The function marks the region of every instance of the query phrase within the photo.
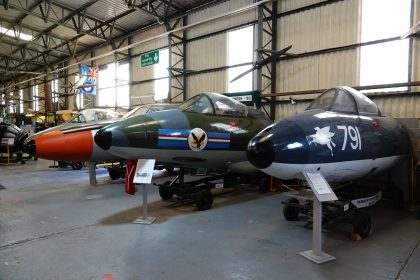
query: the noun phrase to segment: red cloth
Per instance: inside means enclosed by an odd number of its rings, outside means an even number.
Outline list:
[[[134,195],[135,193],[135,186],[133,182],[133,181],[135,174],[137,164],[137,160],[127,160],[126,163],[126,167],[125,186],[125,190],[127,194]]]

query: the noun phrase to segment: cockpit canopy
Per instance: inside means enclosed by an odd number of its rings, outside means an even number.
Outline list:
[[[358,91],[350,87],[337,87],[329,89],[324,92],[311,103],[306,110],[317,109],[321,109],[341,113],[345,113],[361,115],[372,115],[379,116],[382,114],[376,104],[367,97]]]
[[[66,122],[67,123],[93,123],[106,121],[111,120],[116,120],[122,117],[122,114],[115,112],[111,110],[107,109],[91,108],[93,109],[85,109]]]
[[[141,115],[147,114],[153,112],[171,109],[175,108],[178,104],[166,103],[153,103],[155,104],[151,104],[141,105],[137,107],[136,107],[130,111],[125,115],[121,118],[125,119]]]
[[[212,115],[218,115],[232,117],[246,117],[248,114],[248,110],[247,106],[233,99],[220,94],[214,93],[202,93],[191,98],[178,106],[179,110],[186,112],[198,113]]]

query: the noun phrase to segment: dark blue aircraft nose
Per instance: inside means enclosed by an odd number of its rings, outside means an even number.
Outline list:
[[[252,138],[247,147],[247,157],[251,164],[260,169],[264,169],[271,165],[275,158],[273,142],[270,139],[270,134],[262,134]]]
[[[95,143],[101,148],[105,150],[108,150],[112,144],[112,132],[106,129],[101,129],[95,134],[94,139]]]
[[[283,120],[267,128],[255,136],[249,143],[247,147],[247,158],[256,168],[263,169],[268,168],[273,163],[279,163],[300,164],[305,163],[308,159],[308,142],[304,132],[298,123],[286,120]]]
[[[24,152],[25,152],[31,155],[31,156],[35,156],[36,154],[36,145],[34,140],[31,140],[25,144],[24,147]]]

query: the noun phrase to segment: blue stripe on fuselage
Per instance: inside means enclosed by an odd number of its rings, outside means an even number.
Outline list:
[[[206,148],[204,149],[229,149],[229,143],[212,142],[208,142]]]
[[[165,148],[179,148],[184,149],[188,148],[188,144],[187,141],[167,140],[158,140],[158,147]]]

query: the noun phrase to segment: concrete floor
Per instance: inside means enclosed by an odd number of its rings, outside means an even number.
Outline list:
[[[89,187],[87,170],[57,169],[47,168],[52,162],[40,160],[14,166],[0,166],[0,184],[7,189],[0,190],[0,279],[168,279],[385,279],[420,279],[420,221],[415,219],[412,213],[394,210],[388,203],[382,203],[371,210],[375,233],[368,238],[358,242],[350,241],[351,225],[341,224],[323,233],[323,243],[324,251],[336,257],[335,261],[319,266],[303,258],[297,253],[311,249],[311,230],[301,227],[306,221],[288,222],[283,218],[280,193],[262,195],[249,188],[242,188],[215,198],[213,208],[207,211],[196,211],[195,206],[175,205],[161,201],[156,187],[149,186],[149,214],[159,218],[153,225],[135,225],[130,222],[141,215],[141,195],[129,196],[123,191],[123,181],[111,181],[106,174],[98,175],[99,187]],[[163,171],[156,176],[164,176]]]

